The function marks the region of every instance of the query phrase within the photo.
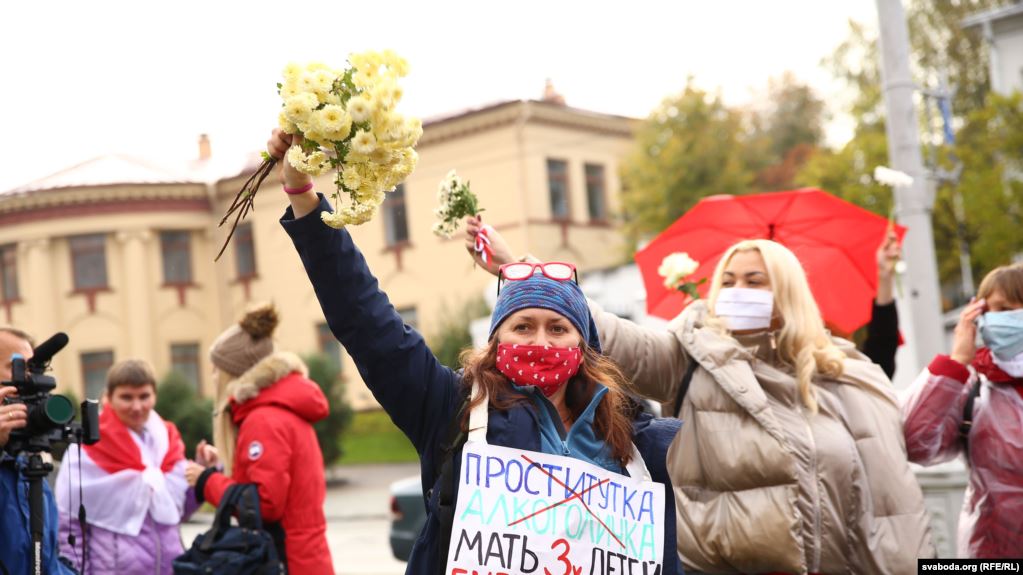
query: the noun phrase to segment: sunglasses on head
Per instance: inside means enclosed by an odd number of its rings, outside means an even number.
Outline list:
[[[499,296],[503,281],[518,281],[525,280],[531,277],[539,270],[542,274],[550,279],[558,281],[565,281],[574,280],[578,284],[577,268],[572,264],[560,262],[534,263],[522,262],[515,262],[502,265],[499,269],[497,292]]]

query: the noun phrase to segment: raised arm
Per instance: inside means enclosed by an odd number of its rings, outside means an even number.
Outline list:
[[[452,413],[458,401],[459,376],[438,361],[417,331],[405,324],[381,289],[348,231],[330,228],[321,221],[320,212],[332,210],[327,200],[311,191],[289,196],[291,204],[280,221],[294,243],[312,284],[329,327],[354,360],[363,379],[380,404],[421,453],[436,443],[438,431],[446,430]],[[306,186],[300,176],[308,183],[308,177],[293,170],[284,159],[285,185],[289,188]],[[269,150],[272,155],[279,150],[270,144]]]
[[[597,328],[603,352],[617,363],[638,394],[664,403],[674,400],[677,387],[685,373],[689,359],[677,337],[669,330],[645,328],[604,310],[590,299],[589,306]]]
[[[894,281],[895,269],[901,250],[897,236],[894,231],[889,231],[884,242],[879,248],[876,255],[877,263],[878,286],[876,296],[873,302],[871,319],[867,329],[867,336],[862,345],[862,351],[875,363],[881,366],[888,377],[892,379],[895,369],[895,357],[898,346],[898,316],[894,299]]]
[[[923,464],[932,464],[953,459],[962,449],[959,427],[963,420],[965,405],[976,375],[971,375],[966,366],[973,361],[976,351],[974,343],[976,332],[975,320],[984,311],[985,301],[979,300],[967,305],[961,314],[955,332],[951,356],[938,355],[900,399],[907,450],[911,461]]]

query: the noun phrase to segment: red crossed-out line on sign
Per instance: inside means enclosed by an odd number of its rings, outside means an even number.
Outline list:
[[[549,510],[569,502],[574,499],[579,499],[588,492],[608,482],[611,479],[607,478],[595,484],[576,494],[573,491],[573,495],[566,499],[553,504],[512,522],[508,524],[509,527],[517,524],[535,516],[543,513]],[[538,466],[536,467],[541,469],[543,468]]]
[[[625,548],[625,545],[614,533],[589,507],[581,497],[591,490],[609,481],[607,478],[587,488],[581,492],[577,493],[546,470],[542,466],[525,455],[521,453],[521,457],[531,465],[538,469],[559,485],[570,492],[572,495],[563,500],[515,521],[514,521],[507,526],[511,526],[573,500],[577,499],[584,508],[609,534],[618,544]]]

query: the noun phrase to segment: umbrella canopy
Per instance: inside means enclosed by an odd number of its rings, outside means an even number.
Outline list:
[[[877,286],[876,252],[886,235],[889,224],[887,219],[818,189],[807,189],[742,196],[721,195],[704,198],[634,256],[642,274],[647,295],[647,313],[667,319],[674,318],[689,302],[688,295],[666,288],[658,269],[664,257],[675,252],[685,252],[701,264],[690,280],[709,279],[699,289],[702,296],[706,296],[714,269],[723,253],[733,244],[743,239],[771,239],[784,245],[794,252],[806,270],[811,289],[826,322],[848,335],[869,321],[872,302]],[[900,239],[906,228],[895,226]]]

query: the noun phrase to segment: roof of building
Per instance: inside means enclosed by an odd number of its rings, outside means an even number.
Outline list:
[[[481,131],[509,125],[519,122],[556,125],[572,129],[630,137],[638,119],[576,108],[555,102],[540,100],[508,100],[429,119],[423,122],[424,133],[418,145],[424,146]]]
[[[963,28],[968,28],[980,25],[986,22],[993,22],[1023,15],[1023,1],[1018,1],[1012,4],[991,10],[972,15],[964,19],[961,24]]]
[[[151,160],[123,154],[110,154],[93,158],[7,191],[0,191],[0,196],[14,196],[34,192],[49,190],[132,184],[140,185],[197,184],[210,183],[235,176],[258,165],[258,153],[239,158],[213,158],[205,160],[194,160],[175,166],[159,164]]]
[[[96,157],[2,193],[4,195],[15,195],[44,190],[81,187],[89,187],[118,184],[165,184],[194,183],[198,181],[183,174],[136,157],[118,154],[113,154]]]

